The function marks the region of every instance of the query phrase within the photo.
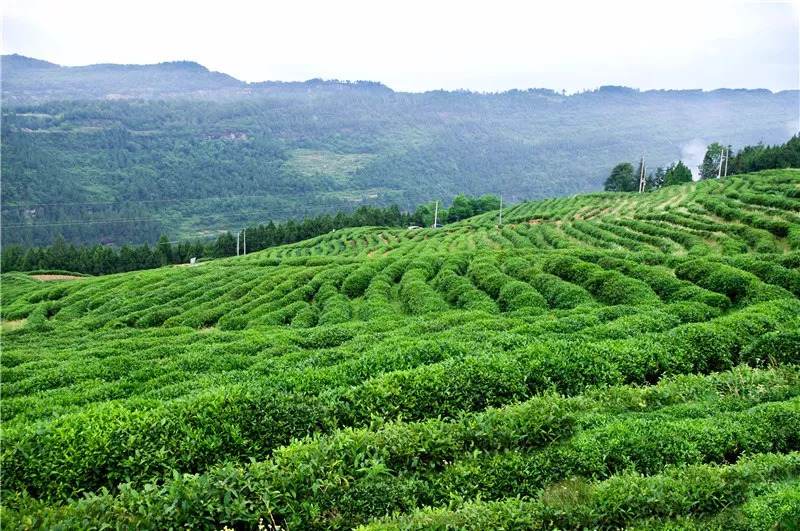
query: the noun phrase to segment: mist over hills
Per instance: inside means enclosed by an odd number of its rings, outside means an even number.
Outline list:
[[[144,65],[103,64],[69,67],[41,60],[15,54],[2,56],[3,100],[8,103],[35,103],[56,100],[79,99],[114,99],[239,98],[279,92],[352,90],[382,92],[393,92],[380,83],[367,81],[355,82],[315,79],[291,82],[267,81],[248,83],[223,73],[210,71],[204,66],[192,61],[175,61]]]
[[[501,194],[510,202],[599,190],[612,165],[645,155],[650,169],[682,158],[691,166],[699,163],[706,145],[715,140],[736,148],[760,142],[780,144],[797,132],[800,91],[736,90],[639,90],[612,86],[570,95],[546,89],[517,90],[488,94],[465,91],[396,92],[377,82],[321,81],[247,83],[188,61],[143,65],[93,65],[74,68],[14,55],[2,57],[3,243],[48,244],[60,233],[75,244],[154,242],[161,232],[176,238],[202,236],[247,225],[355,208],[360,204],[385,205],[393,202],[406,209],[434,199],[448,200],[456,194]]]
[[[1,69],[3,81],[3,99],[8,103],[29,103],[69,99],[156,99],[212,97],[250,97],[278,92],[315,91],[365,91],[388,94],[396,92],[378,81],[354,81],[311,79],[304,81],[269,81],[245,82],[224,73],[212,71],[194,61],[180,60],[145,65],[104,63],[81,66],[62,66],[54,63],[17,54],[2,55]],[[696,96],[711,94],[717,97],[730,93],[777,94],[797,98],[800,91],[790,90],[773,93],[766,89],[737,89],[721,88],[713,91],[693,90],[651,90],[642,92],[652,94],[677,93]],[[580,93],[571,96],[596,93],[624,95],[639,94],[639,89],[620,86],[601,86],[597,90]],[[525,91],[565,98],[570,97],[554,90],[538,88]],[[467,89],[456,91],[429,90],[425,92],[472,93]],[[511,90],[506,92],[512,94],[522,90]]]

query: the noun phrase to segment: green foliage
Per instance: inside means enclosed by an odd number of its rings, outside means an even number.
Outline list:
[[[721,166],[724,165],[724,160],[726,156],[726,148],[717,142],[714,142],[708,146],[702,162],[698,169],[699,169],[700,179],[715,179],[720,176]]]
[[[438,196],[501,194],[507,203],[600,190],[611,166],[646,147],[653,166],[666,165],[680,155],[677,148],[691,138],[728,138],[738,146],[759,139],[774,143],[786,141],[786,129],[767,125],[784,121],[796,112],[796,99],[789,93],[773,94],[763,91],[618,91],[611,86],[568,96],[544,89],[481,94],[465,92],[400,93],[374,82],[327,81],[244,83],[193,63],[64,68],[18,57],[3,58],[2,197],[3,245],[47,246],[60,234],[72,245],[155,243],[161,233],[180,241],[230,230],[296,218],[286,229],[286,243],[312,238],[301,220],[311,217],[332,228],[361,225],[398,225],[389,211],[384,222],[334,226],[338,210],[350,215],[354,206],[386,207],[392,204],[410,212]],[[793,166],[785,156],[771,153],[750,168],[743,163],[741,172]],[[719,121],[719,107],[752,109]],[[226,236],[215,250],[222,256],[231,256],[231,238]],[[429,226],[432,220],[424,207],[412,224]],[[248,232],[248,248],[265,249],[256,245],[255,235]],[[687,131],[687,115],[694,129]]]
[[[766,146],[762,143],[752,146],[746,146],[737,153],[730,161],[729,174],[741,174],[770,169],[792,168],[800,167],[800,135],[796,134],[783,145]],[[795,198],[800,197],[797,192],[793,192]]]
[[[665,172],[663,184],[665,186],[672,186],[692,182],[692,174],[690,169],[679,160],[679,161],[668,166]]]
[[[214,260],[197,267],[156,269],[105,276],[60,278],[57,271],[2,275],[2,449],[3,525],[10,528],[254,528],[268,524],[286,529],[393,528],[768,528],[796,520],[800,409],[800,302],[797,282],[800,254],[787,248],[797,221],[790,200],[799,180],[796,171],[777,172],[676,186],[638,195],[600,194],[527,203],[509,208],[501,229],[492,211],[439,229],[348,228],[236,258]]]
[[[628,162],[624,162],[617,165],[613,168],[611,173],[604,183],[604,191],[626,192],[637,191],[639,180],[637,175],[634,175],[634,170],[632,164]]]

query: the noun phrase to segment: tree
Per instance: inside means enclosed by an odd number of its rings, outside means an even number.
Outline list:
[[[725,149],[720,143],[714,142],[708,146],[707,150],[702,163],[698,167],[700,174],[700,179],[713,179],[717,178],[719,174],[720,162],[723,156]]]
[[[21,245],[10,245],[3,249],[0,255],[0,272],[4,272],[18,270],[21,264],[22,259],[25,253]]]
[[[783,145],[775,146],[766,146],[762,143],[752,146],[746,146],[730,159],[728,174],[737,174],[768,169],[800,167],[800,135],[795,135]]]
[[[22,259],[20,269],[23,271],[29,271],[37,269],[39,266],[39,257],[36,248],[29,248],[25,253]]]
[[[493,195],[484,195],[476,200],[477,205],[475,208],[475,215],[495,210],[499,210],[500,206],[500,197]]]
[[[662,167],[658,167],[654,174],[650,174],[647,179],[646,186],[646,190],[653,190],[658,189],[664,186],[665,178],[665,169]]]
[[[154,258],[155,254],[147,243],[139,246],[134,249],[135,262],[139,268],[152,268],[158,266]]]
[[[433,215],[429,208],[425,205],[419,205],[414,213],[411,218],[412,224],[420,226],[427,226],[432,223]]]
[[[333,229],[339,229],[343,228],[347,226],[347,217],[345,213],[341,211],[338,211],[333,219]]]
[[[628,162],[624,162],[615,166],[604,184],[605,191],[634,191],[638,190],[638,180],[635,176],[632,164]]]
[[[139,269],[136,259],[136,256],[132,248],[125,243],[120,250],[119,255],[119,266],[122,271],[130,271],[134,270]]]
[[[162,234],[158,241],[156,249],[156,258],[160,266],[171,264],[173,261],[173,254],[170,242],[167,236]]]
[[[68,246],[63,236],[59,234],[49,249],[50,253],[51,267],[59,269],[68,269]]]
[[[473,216],[473,211],[469,200],[465,195],[461,194],[455,197],[448,211],[448,215],[447,220],[450,222],[458,221]]]
[[[202,242],[199,239],[194,241],[193,249],[191,253],[192,257],[199,258],[203,257],[205,253],[205,248]]]
[[[692,182],[692,174],[690,169],[680,160],[676,163],[673,163],[667,168],[664,179],[664,186],[669,186]]]
[[[215,245],[214,254],[217,257],[226,257],[235,255],[236,249],[236,239],[229,230],[227,232],[219,236]]]

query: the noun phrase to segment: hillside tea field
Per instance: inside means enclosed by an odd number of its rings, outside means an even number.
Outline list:
[[[543,528],[754,529],[791,528],[800,516],[800,170],[784,170],[671,187],[647,194],[594,194],[520,204],[504,212],[504,227],[490,213],[439,229],[407,230],[364,228],[337,231],[312,240],[194,267],[166,268],[103,277],[42,281],[17,272],[2,276],[2,515],[4,528],[272,528],[291,529]]]

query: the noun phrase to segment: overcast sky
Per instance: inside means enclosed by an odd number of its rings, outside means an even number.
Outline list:
[[[397,90],[418,91],[441,88],[491,91],[542,86],[571,92],[611,84],[644,88],[767,88],[773,90],[800,88],[800,2],[675,1],[663,0],[572,2],[560,0],[536,1],[334,0],[227,1],[130,0],[5,0],[2,9],[2,53],[18,53],[70,66],[97,63],[149,63],[187,59],[247,81],[276,80],[303,80],[315,77],[378,80]]]

